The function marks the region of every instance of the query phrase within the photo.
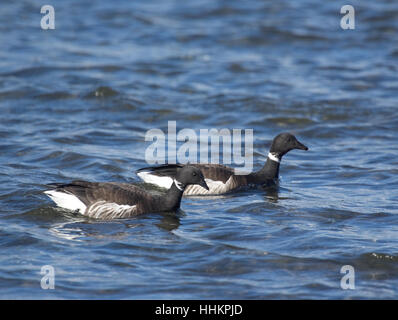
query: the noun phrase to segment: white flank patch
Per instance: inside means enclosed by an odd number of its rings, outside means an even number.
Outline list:
[[[144,181],[144,182],[154,184],[160,187],[162,187],[168,189],[170,188],[173,182],[173,179],[170,177],[162,176],[158,176],[154,175],[147,171],[143,171],[136,174]]]
[[[70,210],[74,211],[78,210],[80,213],[84,214],[86,207],[87,206],[74,195],[54,190],[50,190],[43,192],[47,195],[60,207]]]
[[[226,184],[221,181],[217,181],[209,179],[205,179],[205,181],[209,188],[209,192],[210,191],[213,189],[217,189],[225,187]]]
[[[195,195],[212,195],[221,194],[225,193],[229,191],[229,183],[230,179],[229,179],[226,184],[221,181],[217,181],[206,178],[205,177],[205,181],[209,188],[209,191],[204,188],[198,185],[189,185],[185,190],[184,195],[188,196]]]
[[[112,219],[123,218],[128,217],[134,214],[136,210],[136,205],[131,206],[129,205],[121,205],[114,203],[103,201],[98,201],[89,207],[87,215],[90,217],[100,219]]]

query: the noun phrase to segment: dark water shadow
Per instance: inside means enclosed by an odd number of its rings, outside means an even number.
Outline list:
[[[268,201],[272,203],[278,203],[279,199],[279,194],[280,188],[278,184],[270,186],[264,186],[260,187],[260,190],[264,192],[264,198]]]
[[[163,230],[171,232],[172,231],[178,229],[181,224],[180,219],[181,216],[185,215],[184,211],[180,209],[175,212],[171,212],[161,213],[160,214],[162,217],[160,221],[161,222],[156,223],[156,226]]]

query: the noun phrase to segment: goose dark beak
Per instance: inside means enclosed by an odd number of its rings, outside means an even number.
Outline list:
[[[308,149],[309,148],[297,140],[296,142],[295,149],[298,149],[307,151]]]
[[[207,190],[209,190],[209,188],[207,184],[204,179],[199,183],[199,185]]]

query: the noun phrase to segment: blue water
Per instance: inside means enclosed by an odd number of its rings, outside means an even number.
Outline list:
[[[55,30],[41,30],[40,25],[42,0],[2,1],[0,10],[0,299],[341,299],[398,299],[398,213],[397,198],[398,176],[398,75],[398,4],[394,1],[350,1],[356,11],[356,30],[341,30],[340,25],[342,1],[213,1],[46,1],[55,7]],[[104,222],[88,219],[57,208],[43,193],[47,182],[66,182],[77,179],[139,183],[135,170],[145,165],[146,131],[155,127],[167,131],[167,121],[177,121],[177,129],[241,128],[254,130],[254,167],[261,168],[273,137],[280,132],[291,131],[311,149],[307,152],[292,150],[282,161],[279,191],[256,190],[202,199],[184,198],[180,213],[155,213],[132,219]],[[42,290],[40,268],[49,264],[55,269],[55,289]],[[351,265],[355,271],[355,289],[343,290],[340,285],[343,265]]]

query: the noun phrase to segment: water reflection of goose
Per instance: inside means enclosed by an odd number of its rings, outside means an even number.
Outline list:
[[[84,233],[84,231],[80,228],[76,226],[72,227],[73,224],[79,223],[85,221],[84,219],[78,219],[80,220],[62,222],[53,224],[49,229],[49,232],[53,235],[59,238],[69,240],[82,241],[78,238],[81,238]]]
[[[87,238],[118,240],[123,239],[129,236],[129,232],[128,229],[136,228],[143,225],[140,223],[135,223],[118,221],[115,226],[115,222],[105,222],[96,220],[90,221],[84,218],[80,219],[76,219],[73,221],[67,221],[53,224],[49,229],[50,233],[59,238],[69,240],[80,241],[87,240]]]

